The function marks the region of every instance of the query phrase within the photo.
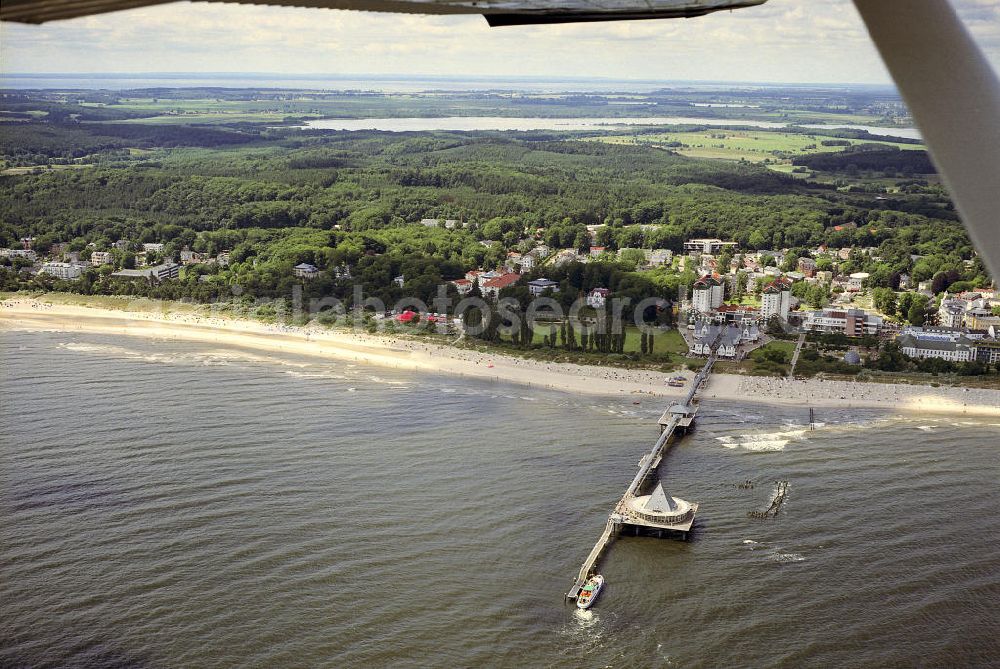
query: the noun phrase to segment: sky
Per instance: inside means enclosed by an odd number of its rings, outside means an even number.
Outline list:
[[[589,77],[623,79],[886,84],[891,82],[850,0],[770,0],[764,5],[692,19],[617,22],[546,26],[489,28],[481,16],[421,16],[315,9],[183,2],[36,26],[0,23],[0,71],[7,73],[79,73],[220,72],[353,75],[364,74]],[[952,0],[959,14],[996,69],[1000,70],[1000,0]]]

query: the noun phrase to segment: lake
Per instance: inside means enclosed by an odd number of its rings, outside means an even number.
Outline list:
[[[382,118],[352,119],[321,119],[306,121],[302,128],[333,130],[374,130],[394,132],[441,131],[472,131],[591,130],[603,128],[618,130],[628,126],[645,126],[691,124],[707,126],[740,126],[770,129],[783,129],[789,127],[788,123],[733,119],[664,116],[660,117],[546,118],[506,117],[490,116],[463,116],[457,117]],[[848,129],[865,130],[873,134],[910,139],[921,139],[919,132],[916,128],[884,128],[875,126],[848,124],[796,124],[800,127],[832,129]]]

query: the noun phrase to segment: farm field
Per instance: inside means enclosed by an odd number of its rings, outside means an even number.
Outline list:
[[[762,130],[707,130],[688,132],[675,132],[635,135],[611,135],[593,138],[589,140],[615,144],[657,146],[670,149],[688,157],[730,160],[744,160],[752,162],[787,160],[794,156],[824,151],[841,151],[845,146],[825,146],[821,143],[832,139],[824,136]],[[907,144],[883,141],[874,142],[869,140],[839,139],[833,141],[846,142],[851,145],[876,143],[907,150],[925,148],[920,144]]]

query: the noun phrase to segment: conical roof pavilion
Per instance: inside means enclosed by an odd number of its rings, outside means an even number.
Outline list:
[[[657,513],[668,513],[678,511],[678,505],[672,496],[666,494],[662,486],[662,482],[658,482],[656,487],[645,503],[644,508],[649,511]]]

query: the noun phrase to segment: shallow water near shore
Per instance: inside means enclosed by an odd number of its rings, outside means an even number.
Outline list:
[[[645,666],[652,667],[805,666],[995,666],[1000,660],[1000,558],[994,549],[999,536],[1000,420],[943,416],[898,416],[876,410],[817,410],[818,429],[809,431],[807,410],[705,401],[696,432],[669,451],[660,472],[669,493],[701,504],[690,542],[620,537],[601,566],[608,584],[592,611],[579,614],[562,596],[654,438],[663,400],[579,396],[502,384],[179,342],[83,334],[0,332],[0,601],[0,664],[35,666]],[[788,498],[775,519],[754,520],[746,512],[767,507],[775,480],[789,480]]]

